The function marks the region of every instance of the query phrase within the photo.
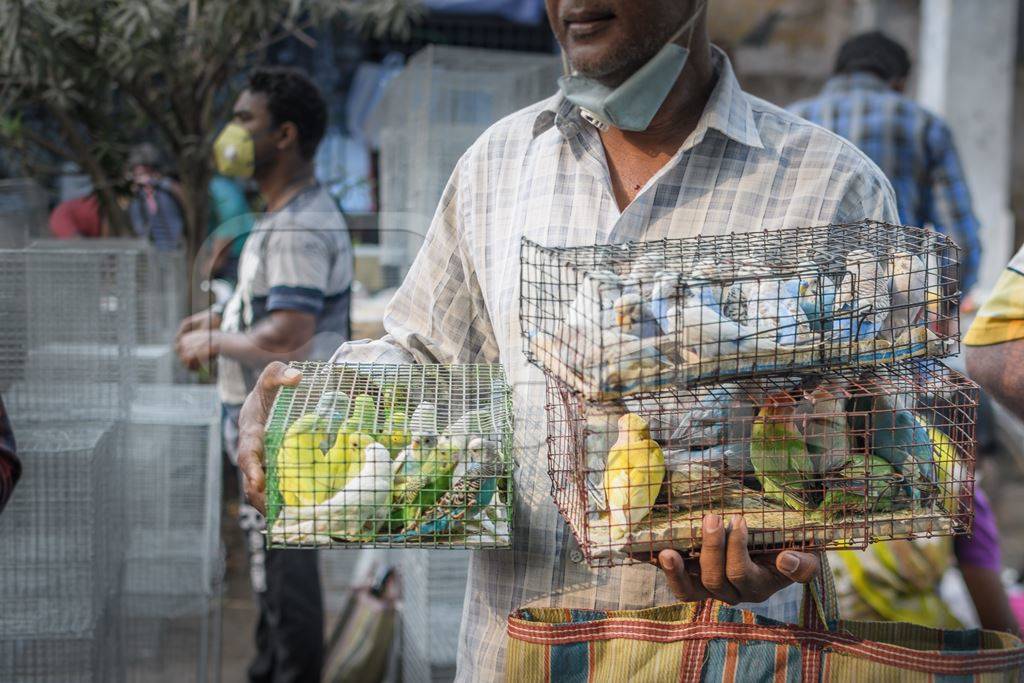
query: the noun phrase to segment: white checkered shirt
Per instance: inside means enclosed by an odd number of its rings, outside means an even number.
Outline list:
[[[513,551],[476,551],[471,562],[458,654],[459,681],[503,680],[507,614],[524,605],[606,609],[644,608],[675,601],[656,568],[646,565],[590,570],[551,500],[545,441],[543,376],[524,357],[518,313],[520,239],[525,236],[546,246],[571,246],[851,222],[867,218],[897,222],[893,190],[878,168],[851,144],[825,130],[742,91],[723,52],[713,50],[718,80],[698,125],[671,160],[643,188],[621,213],[615,201],[598,131],[581,120],[578,110],[558,95],[508,116],[488,129],[457,163],[415,263],[388,308],[383,322],[389,335],[380,341],[347,343],[335,356],[336,360],[395,362],[503,363],[513,386],[516,411],[516,486]],[[761,607],[762,613],[794,621],[800,592],[787,589]]]

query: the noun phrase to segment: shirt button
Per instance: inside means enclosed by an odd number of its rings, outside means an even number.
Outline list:
[[[584,558],[584,556],[581,550],[577,548],[575,548],[570,551],[569,558],[572,562],[578,564],[582,562]]]

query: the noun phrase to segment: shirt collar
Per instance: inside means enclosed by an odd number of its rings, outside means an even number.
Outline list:
[[[755,148],[763,149],[763,144],[754,119],[749,97],[739,85],[728,57],[717,46],[712,46],[712,60],[717,79],[711,94],[697,125],[683,146],[687,149],[697,145],[703,140],[709,130],[714,129],[738,143]],[[561,93],[549,99],[534,121],[533,133],[534,138],[554,126],[567,139],[577,134],[582,127],[591,125],[582,120],[578,107],[567,101]]]
[[[882,78],[872,73],[863,71],[836,75],[827,80],[822,92],[829,94],[845,93],[857,90],[878,91],[888,91],[889,87]]]

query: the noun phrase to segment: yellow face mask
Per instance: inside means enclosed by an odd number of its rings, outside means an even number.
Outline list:
[[[255,159],[254,142],[252,137],[248,130],[236,123],[229,123],[219,134],[214,143],[214,153],[217,170],[222,175],[240,178],[248,178],[253,175]]]

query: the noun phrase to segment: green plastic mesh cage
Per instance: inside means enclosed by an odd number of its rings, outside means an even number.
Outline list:
[[[298,386],[281,388],[275,400],[264,440],[268,478],[267,541],[269,547],[429,547],[492,548],[509,546],[512,524],[512,426],[511,395],[502,368],[497,365],[431,365],[302,363],[291,363],[304,374]]]

